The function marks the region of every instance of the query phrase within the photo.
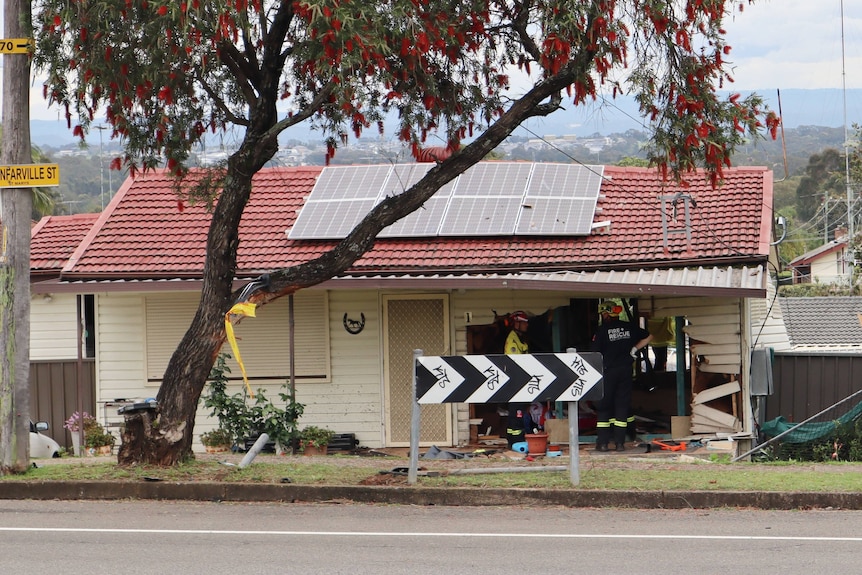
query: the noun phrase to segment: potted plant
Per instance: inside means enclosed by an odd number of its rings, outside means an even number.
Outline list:
[[[115,436],[109,432],[92,416],[85,414],[83,421],[85,446],[89,455],[111,455],[116,439]]]
[[[329,429],[311,425],[302,429],[299,436],[300,448],[305,455],[326,455],[328,445],[334,437],[334,431]]]
[[[256,395],[250,398],[244,389],[240,393],[229,394],[228,387],[230,370],[226,363],[230,355],[221,353],[211,371],[208,386],[208,393],[201,397],[205,407],[210,409],[210,416],[217,418],[219,427],[225,430],[232,439],[230,444],[236,444],[239,449],[248,449],[263,432],[271,438],[264,450],[280,453],[291,448],[298,435],[297,421],[303,412],[304,405],[295,401],[293,394],[286,383],[282,385],[278,396],[282,402],[275,401],[267,396],[264,389],[258,389]]]
[[[220,428],[216,428],[216,429],[202,433],[200,437],[201,443],[205,446],[207,453],[214,453],[225,452],[229,450],[233,442],[231,435],[226,429]]]
[[[73,451],[75,456],[81,456],[81,431],[84,427],[84,422],[88,419],[93,419],[87,412],[79,412],[75,411],[64,423],[64,428],[69,431],[72,439]]]

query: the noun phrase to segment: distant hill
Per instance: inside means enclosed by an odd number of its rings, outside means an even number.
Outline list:
[[[635,101],[627,96],[575,109],[569,108],[558,111],[546,118],[531,120],[514,133],[520,136],[572,135],[583,137],[599,134],[605,135],[645,129],[639,118]],[[773,110],[781,110],[786,129],[807,126],[841,127],[844,123],[844,99],[841,89],[802,90],[798,89],[781,91],[780,96],[774,89],[757,91],[762,95]],[[58,148],[76,144],[77,140],[64,121],[32,120],[31,125],[31,140],[36,146]],[[846,90],[848,124],[862,123],[862,89]],[[282,138],[308,142],[318,142],[323,139],[319,132],[312,131],[307,126],[299,125],[284,134]],[[99,146],[99,134],[95,129],[88,139],[91,147]],[[369,136],[378,139],[377,129],[369,130]],[[395,131],[390,124],[385,133],[394,135]],[[211,145],[217,145],[218,141],[214,138]]]

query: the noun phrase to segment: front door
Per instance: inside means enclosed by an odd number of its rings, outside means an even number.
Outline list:
[[[413,364],[413,351],[420,348],[426,356],[451,354],[449,343],[448,296],[434,295],[384,296],[384,337],[386,446],[409,446],[412,414]],[[421,405],[420,410],[420,445],[452,445],[451,408],[445,404],[435,405]]]

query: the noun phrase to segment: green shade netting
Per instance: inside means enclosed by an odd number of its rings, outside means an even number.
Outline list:
[[[762,433],[768,437],[775,437],[791,429],[794,429],[779,439],[787,443],[803,443],[822,438],[835,430],[839,426],[854,422],[862,413],[862,402],[856,404],[853,408],[837,419],[821,422],[814,422],[799,424],[789,422],[781,416],[764,423],[761,427]]]

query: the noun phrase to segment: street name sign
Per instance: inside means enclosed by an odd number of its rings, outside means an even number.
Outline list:
[[[601,399],[603,390],[601,383],[603,375],[602,356],[599,352],[584,353],[546,353],[510,355],[421,356],[416,359],[416,400],[420,404],[461,403],[499,403],[545,401],[559,401],[572,402],[584,399]]]
[[[18,165],[0,166],[0,188],[35,187],[50,187],[59,185],[59,166],[56,164],[26,164],[24,165]]]
[[[32,40],[24,38],[20,38],[18,39],[0,39],[0,54],[26,54],[30,52]]]

